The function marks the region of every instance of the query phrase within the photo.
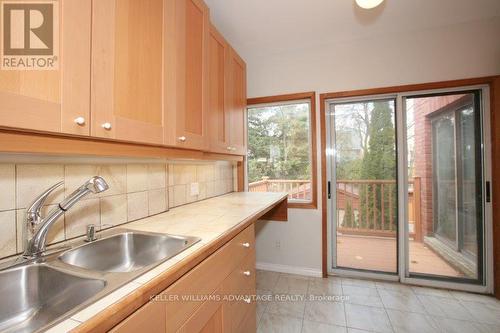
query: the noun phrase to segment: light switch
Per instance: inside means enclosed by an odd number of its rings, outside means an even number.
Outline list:
[[[191,196],[195,196],[199,195],[199,183],[195,182],[197,183],[191,183],[190,186],[190,194]]]

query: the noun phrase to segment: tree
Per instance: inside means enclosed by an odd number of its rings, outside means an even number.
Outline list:
[[[249,109],[248,116],[249,151],[248,158],[249,181],[254,182],[260,180],[265,176],[274,179],[310,179],[310,167],[309,103],[296,104]]]
[[[347,201],[346,204],[345,213],[342,225],[344,227],[348,227],[346,228],[352,227],[350,228],[354,227],[355,219],[353,213],[352,206],[350,201]]]
[[[374,102],[369,129],[369,133],[368,148],[363,156],[361,168],[361,179],[388,180],[392,180],[396,178],[396,162],[394,121],[393,112],[387,102],[382,101],[380,102]],[[370,226],[374,226],[375,220],[379,227],[382,220],[381,206],[388,207],[389,196],[394,200],[392,206],[394,210],[392,216],[397,217],[395,201],[397,197],[396,186],[387,186],[382,196],[382,186],[375,184],[371,185],[364,185],[365,188],[360,191],[360,199],[361,207],[360,212],[362,221],[368,221]],[[390,213],[387,208],[384,212],[384,219],[388,222]],[[393,218],[396,224],[397,219]]]

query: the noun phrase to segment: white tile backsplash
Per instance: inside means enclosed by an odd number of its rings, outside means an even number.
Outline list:
[[[0,226],[1,230],[0,235],[0,256],[4,257],[12,255],[16,253],[16,217],[15,210],[8,211],[4,211],[0,212]]]
[[[16,167],[16,208],[26,208],[31,203],[35,196],[40,194],[44,191],[58,182],[64,180],[64,166],[57,164],[18,164]],[[60,202],[64,197],[64,189],[62,185],[59,189],[55,190],[47,199],[46,204],[54,204]]]
[[[11,164],[0,164],[0,211],[11,210],[16,208],[16,193],[15,170],[15,165]]]
[[[128,217],[128,221],[133,221],[148,216],[148,191],[143,191],[141,192],[127,193],[127,203]]]
[[[166,186],[166,165],[164,164],[149,164],[148,167],[148,189],[151,190],[160,189],[164,189]]]
[[[105,197],[100,199],[101,221],[101,225],[103,228],[107,228],[111,226],[122,224],[127,222],[127,194],[121,194]]]
[[[127,164],[127,193],[130,193],[144,191],[148,189],[148,165],[144,164]]]
[[[24,238],[23,232],[26,208],[35,197],[59,181],[64,181],[64,185],[49,196],[42,212],[44,216],[61,201],[92,176],[98,175],[104,178],[109,185],[109,189],[96,195],[90,194],[75,205],[51,227],[48,236],[48,245],[84,235],[88,224],[95,224],[104,228],[125,223],[166,211],[171,208],[233,191],[233,165],[229,162],[156,162],[149,160],[144,163],[133,163],[129,160],[121,163],[115,159],[108,161],[92,161],[88,164],[71,161],[65,164],[64,159],[59,158],[50,163],[51,157],[32,157],[33,163],[27,159],[20,160],[21,163],[0,163],[0,258],[23,252]],[[190,196],[190,183],[199,183],[199,195]]]
[[[166,190],[165,188],[161,188],[159,189],[149,190],[148,192],[149,208],[149,215],[152,215],[157,214],[163,212],[167,209],[167,203],[166,198],[167,200]]]
[[[112,164],[110,165],[101,165],[99,169],[99,175],[105,179],[109,186],[108,190],[100,193],[99,196],[102,197],[110,196],[120,194],[127,194],[127,171],[126,173],[127,168],[126,164]]]

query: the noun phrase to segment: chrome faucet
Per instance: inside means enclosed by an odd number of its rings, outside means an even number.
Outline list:
[[[32,204],[27,208],[25,225],[26,231],[26,245],[23,257],[27,259],[37,258],[42,255],[46,247],[46,240],[49,229],[57,220],[61,216],[82,198],[90,193],[99,193],[107,190],[110,187],[102,177],[94,176],[77,189],[61,202],[43,218],[41,216],[41,209],[48,196],[64,182],[59,182],[48,189],[34,200]]]

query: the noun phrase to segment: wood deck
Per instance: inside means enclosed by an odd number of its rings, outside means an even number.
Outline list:
[[[389,272],[397,272],[397,244],[395,238],[343,235],[337,235],[337,266],[344,267]],[[464,275],[455,269],[429,248],[423,243],[410,241],[410,271],[416,273],[423,273],[446,276],[459,277]]]

